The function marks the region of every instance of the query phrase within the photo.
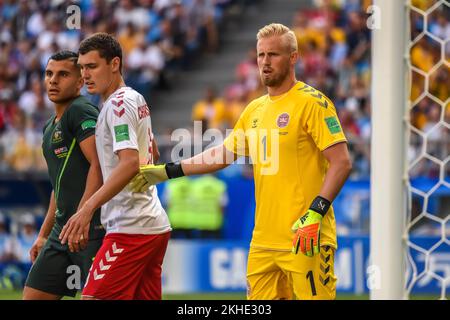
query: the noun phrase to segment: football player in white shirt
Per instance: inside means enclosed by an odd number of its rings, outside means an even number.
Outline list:
[[[158,198],[156,187],[145,193],[133,193],[127,185],[138,172],[140,164],[153,163],[153,155],[158,153],[152,132],[149,109],[142,95],[125,85],[121,72],[122,62],[122,50],[116,39],[106,33],[97,33],[87,38],[80,43],[78,63],[89,94],[100,94],[103,102],[96,128],[96,145],[104,181],[103,185],[66,224],[60,235],[61,242],[77,242],[86,237],[90,220],[96,208],[101,207],[101,221],[106,230],[106,235],[93,263],[82,294],[82,299],[161,299],[161,267],[170,235],[171,227],[167,216]]]

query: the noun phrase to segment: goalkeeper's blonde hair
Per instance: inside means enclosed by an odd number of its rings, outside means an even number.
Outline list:
[[[284,25],[279,23],[273,23],[268,25],[267,25],[260,29],[257,34],[257,40],[274,36],[283,36],[283,37],[287,43],[288,47],[289,47],[290,53],[298,51],[297,39],[293,31]]]

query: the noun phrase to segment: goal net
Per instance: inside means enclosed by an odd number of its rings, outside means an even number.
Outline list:
[[[408,106],[406,112],[407,150],[405,171],[407,176],[406,182],[408,198],[406,211],[407,217],[404,239],[406,247],[406,261],[405,298],[410,298],[422,293],[439,291],[435,298],[448,299],[447,289],[450,285],[450,175],[450,113],[449,102],[450,76],[449,72],[450,60],[450,11],[449,2],[444,0],[408,0],[406,3],[407,17],[409,25],[407,47],[407,69],[410,81],[407,92]]]
[[[430,296],[430,292],[440,299],[449,298],[446,290],[450,283],[450,144],[449,72],[450,58],[450,43],[449,0],[374,0],[374,18],[380,19],[372,31],[372,121],[371,176],[371,263],[368,273],[372,299],[402,299]]]

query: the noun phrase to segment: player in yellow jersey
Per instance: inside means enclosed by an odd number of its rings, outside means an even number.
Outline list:
[[[334,255],[337,247],[334,211],[331,204],[350,173],[351,165],[345,137],[332,102],[319,91],[304,83],[296,80],[294,68],[299,57],[295,35],[290,29],[280,24],[271,24],[259,30],[257,46],[258,64],[262,81],[269,93],[251,102],[242,113],[232,132],[221,145],[210,149],[178,164],[170,163],[157,166],[143,166],[132,182],[132,188],[136,191],[145,190],[149,185],[180,176],[208,173],[224,168],[240,156],[249,156],[252,160],[256,187],[255,194],[256,202],[255,225],[248,258],[247,274],[248,288],[247,299],[335,299],[336,279],[334,272]]]

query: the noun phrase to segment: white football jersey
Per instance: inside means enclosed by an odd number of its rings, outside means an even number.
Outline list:
[[[151,129],[151,121],[149,109],[143,96],[129,87],[122,87],[117,90],[104,102],[97,121],[96,132],[96,145],[104,181],[107,180],[119,161],[117,152],[124,149],[137,149],[139,153],[140,164],[148,164],[153,163],[152,154],[152,143],[153,135]],[[171,230],[168,217],[159,200],[156,187],[152,186],[146,193],[133,193],[127,186],[101,208],[101,221],[107,233],[148,234],[160,234]]]

